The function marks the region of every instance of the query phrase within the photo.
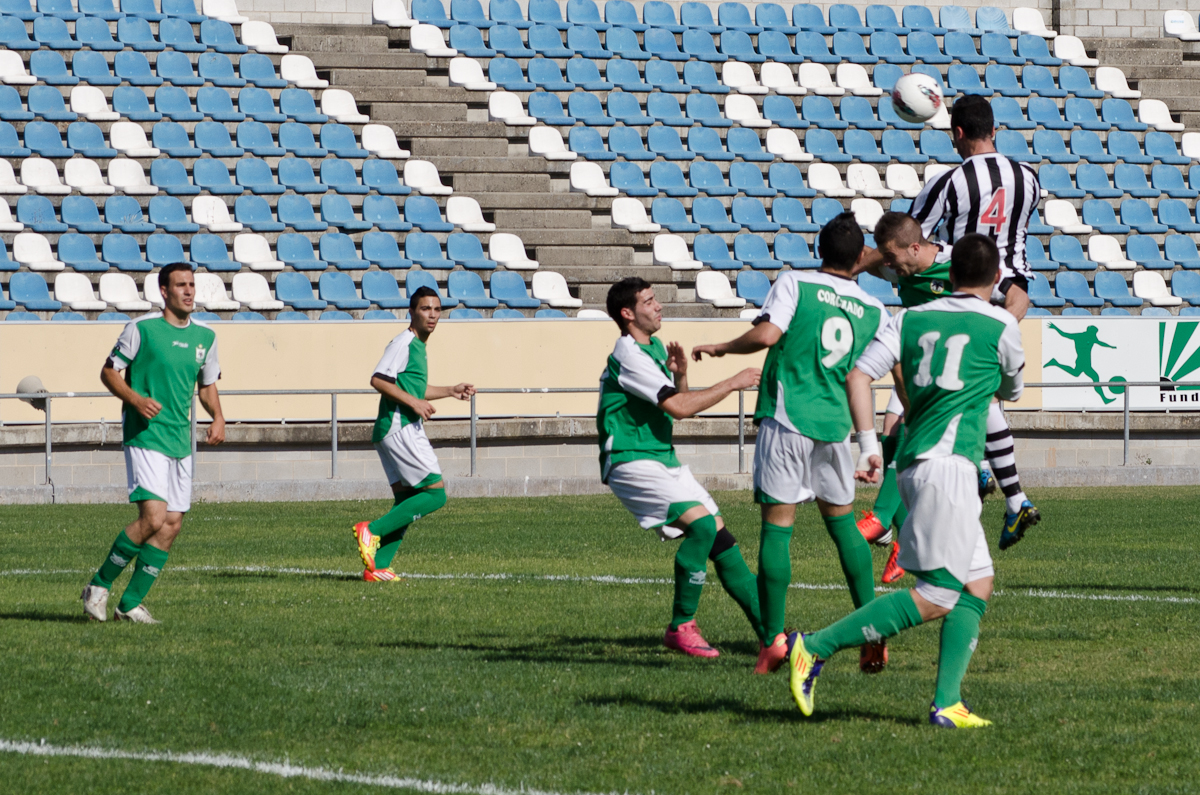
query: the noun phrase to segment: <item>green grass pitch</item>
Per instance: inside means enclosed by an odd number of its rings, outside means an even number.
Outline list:
[[[995,552],[1003,503],[990,499],[984,516],[997,566],[997,587],[964,688],[965,697],[996,727],[976,732],[937,731],[925,722],[934,687],[938,629],[920,627],[891,640],[891,666],[878,677],[861,675],[852,652],[833,658],[818,683],[814,718],[804,719],[789,699],[786,675],[751,676],[757,648],[737,608],[712,578],[700,605],[699,625],[722,655],[711,662],[669,653],[660,645],[672,594],[666,582],[600,582],[586,578],[603,575],[666,581],[675,547],[638,528],[612,496],[458,501],[415,525],[395,563],[397,570],[428,575],[513,575],[507,578],[411,578],[396,584],[363,584],[350,526],[384,511],[384,503],[197,504],[148,605],[164,623],[157,627],[86,623],[77,596],[117,532],[134,514],[130,506],[0,507],[0,740],[138,752],[199,752],[453,785],[553,792],[708,793],[720,792],[1167,793],[1200,791],[1200,562],[1196,554],[1200,488],[1040,491],[1043,522],[1010,552]],[[0,791],[12,793],[368,792],[376,787],[159,761],[50,757],[0,752]],[[840,586],[836,555],[813,506],[802,508],[792,546],[794,583]],[[820,628],[850,610],[845,589],[792,589],[788,625]],[[756,568],[758,513],[746,493],[716,494],[752,568]]]

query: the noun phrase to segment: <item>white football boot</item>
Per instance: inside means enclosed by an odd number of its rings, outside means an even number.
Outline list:
[[[114,619],[118,621],[129,621],[134,623],[151,624],[161,624],[159,620],[154,619],[148,610],[144,605],[140,605],[127,612],[123,612],[119,609],[114,610]]]
[[[109,590],[98,586],[89,585],[83,591],[81,597],[85,614],[92,620],[103,622],[107,620],[107,603],[109,595]]]

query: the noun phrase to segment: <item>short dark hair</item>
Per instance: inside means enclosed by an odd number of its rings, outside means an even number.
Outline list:
[[[637,300],[637,294],[652,287],[650,283],[639,277],[628,277],[621,280],[612,286],[607,294],[606,305],[607,314],[618,324],[622,334],[627,333],[627,321],[622,317],[621,312],[623,308],[633,308]]]
[[[950,277],[955,288],[972,288],[990,286],[994,284],[999,267],[999,252],[996,244],[989,236],[973,233],[964,236],[954,243],[951,254]]]
[[[960,98],[954,102],[951,111],[951,128],[962,128],[964,137],[969,140],[980,140],[992,138],[995,125],[993,112],[990,102],[982,96],[976,95],[971,95]]]
[[[922,241],[923,237],[921,226],[914,218],[906,213],[889,211],[883,214],[875,227],[874,234],[877,247],[882,247],[886,244],[892,244],[900,248],[906,248],[916,242]]]
[[[850,271],[858,260],[864,246],[865,239],[855,215],[851,212],[843,212],[829,221],[819,233],[818,242],[823,266],[840,271]]]
[[[421,298],[428,297],[434,297],[438,299],[440,306],[441,300],[440,296],[436,290],[427,285],[422,285],[409,296],[410,307],[415,309],[419,304]]]
[[[189,273],[194,273],[193,267],[182,262],[175,262],[165,266],[159,271],[158,278],[160,289],[164,289],[169,286],[171,274],[182,271]]]

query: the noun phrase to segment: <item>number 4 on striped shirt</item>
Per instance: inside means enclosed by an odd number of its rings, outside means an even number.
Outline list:
[[[1002,187],[996,190],[991,201],[980,218],[979,225],[987,225],[991,226],[995,229],[1004,225],[1007,221],[1007,217],[1004,213],[1006,205],[1006,189]]]

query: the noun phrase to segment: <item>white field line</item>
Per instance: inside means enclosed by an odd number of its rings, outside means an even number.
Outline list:
[[[614,575],[541,575],[510,573],[452,573],[438,574],[398,572],[399,577],[414,580],[516,581],[565,582],[625,585],[673,585],[673,580],[666,578],[619,577]],[[1200,604],[1200,598],[1160,596],[1133,593],[1124,595],[1072,593],[1061,590],[1032,589],[1010,590],[996,590],[994,596],[1014,596],[1043,599],[1184,604]],[[308,569],[295,567],[241,566],[172,566],[169,570],[181,572],[225,572],[299,575],[304,576],[357,576],[360,572],[331,569]],[[38,576],[68,574],[91,574],[91,570],[69,569],[13,569],[0,571],[0,576]],[[847,586],[835,584],[793,583],[788,587],[799,590],[822,591],[845,591]],[[894,588],[876,587],[876,593],[894,592]]]
[[[357,784],[391,789],[410,790],[438,795],[564,795],[557,792],[524,787],[513,789],[490,784],[475,785],[457,784],[407,777],[353,773],[296,765],[289,762],[262,762],[240,756],[199,752],[180,753],[166,752],[139,752],[83,746],[57,746],[40,743],[0,740],[0,752],[49,757],[69,757],[102,760],[129,760],[149,762],[161,762],[228,769],[236,769],[286,778],[300,778],[324,782]]]

